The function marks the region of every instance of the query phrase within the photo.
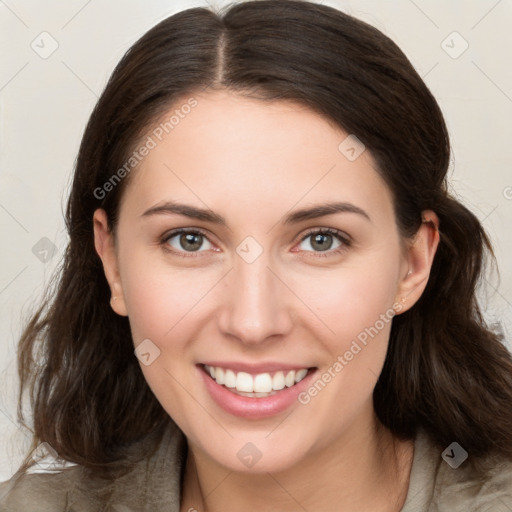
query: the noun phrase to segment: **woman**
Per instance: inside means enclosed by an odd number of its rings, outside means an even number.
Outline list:
[[[512,510],[512,357],[481,317],[474,291],[491,245],[477,218],[447,193],[449,141],[443,117],[434,98],[399,48],[375,28],[333,9],[304,1],[266,0],[233,5],[221,16],[196,7],[167,18],[142,37],[118,64],[88,123],[79,154],[66,216],[70,240],[58,287],[27,327],[19,346],[20,376],[34,406],[34,449],[41,444],[54,456],[52,472],[37,472],[31,454],[15,476],[1,487],[2,510],[104,511],[232,511],[237,510],[423,512],[438,510]]]

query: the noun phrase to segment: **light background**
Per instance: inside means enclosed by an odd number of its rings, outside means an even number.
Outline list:
[[[1,231],[0,282],[0,481],[8,479],[17,468],[28,445],[29,437],[16,426],[16,402],[17,386],[15,349],[22,322],[41,293],[62,256],[66,242],[62,212],[80,139],[89,115],[113,68],[132,43],[157,22],[181,9],[208,5],[203,1],[104,1],[94,0],[44,1],[0,0],[0,227]],[[453,151],[451,188],[480,219],[494,242],[502,281],[491,281],[484,306],[488,318],[492,323],[499,322],[509,344],[512,331],[512,267],[509,256],[512,249],[512,127],[512,69],[510,65],[512,6],[511,1],[423,0],[344,0],[320,2],[336,7],[374,25],[392,38],[404,51],[439,101],[450,131]],[[211,5],[221,7],[229,2],[209,0]],[[47,57],[53,43],[59,47]],[[52,243],[57,247],[54,255],[51,251]]]

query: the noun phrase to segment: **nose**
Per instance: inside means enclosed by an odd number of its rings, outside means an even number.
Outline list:
[[[250,345],[260,344],[266,341],[289,333],[292,327],[291,306],[291,293],[277,276],[275,272],[269,268],[269,261],[264,253],[255,261],[249,264],[241,258],[236,258],[233,269],[226,277],[225,288],[224,292],[226,299],[223,303],[218,319],[219,328],[224,335],[233,336],[245,344]]]

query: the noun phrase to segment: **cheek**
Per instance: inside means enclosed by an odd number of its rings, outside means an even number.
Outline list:
[[[138,346],[144,340],[149,339],[157,348],[150,349],[151,356],[158,355],[149,365],[141,364],[141,369],[148,384],[154,394],[171,416],[185,428],[189,422],[194,423],[196,416],[198,422],[204,421],[199,411],[190,400],[190,396],[183,389],[191,389],[195,382],[191,377],[190,366],[193,362],[193,353],[187,348],[191,341],[197,338],[205,322],[204,305],[208,299],[208,293],[218,280],[218,270],[211,270],[207,273],[199,269],[185,271],[171,268],[164,258],[154,255],[150,258],[145,250],[138,252],[135,248],[121,265],[121,273],[123,288],[134,346]]]
[[[318,325],[323,324],[323,328],[332,350],[340,351],[346,348],[356,338],[364,339],[364,333],[373,327],[382,332],[382,338],[388,339],[390,321],[394,314],[392,308],[395,301],[399,273],[398,256],[381,254],[355,262],[328,272],[323,271],[309,272],[302,275],[296,275],[291,286],[307,307],[316,315]]]
[[[141,338],[153,338],[162,342],[171,337],[178,331],[189,325],[196,312],[197,307],[216,281],[215,277],[212,272],[206,273],[202,271],[185,271],[172,270],[168,267],[159,268],[158,265],[138,265],[135,257],[125,268],[123,276],[123,289],[127,306],[127,310],[135,341]]]
[[[314,280],[309,276],[297,277],[295,284],[300,295],[318,318],[313,320],[318,327],[312,334],[319,333],[316,342],[322,344],[327,356],[323,358],[318,377],[301,397],[301,403],[315,407],[319,418],[323,418],[326,438],[337,435],[341,422],[347,422],[349,418],[354,418],[372,402],[373,391],[385,361],[392,322],[395,313],[392,307],[394,303],[398,276],[398,259],[380,258],[338,270],[327,275],[318,274]],[[332,410],[344,411],[342,415],[333,420]]]

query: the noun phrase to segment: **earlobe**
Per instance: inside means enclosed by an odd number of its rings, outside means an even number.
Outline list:
[[[102,261],[104,272],[111,290],[111,295],[110,304],[113,310],[118,314],[122,316],[127,316],[126,306],[124,299],[122,285],[119,272],[113,232],[109,228],[107,213],[102,209],[97,209],[94,213],[93,219],[94,237],[95,248],[97,253]]]
[[[436,214],[430,210],[426,210],[421,213],[423,221],[414,238],[409,244],[407,249],[408,271],[401,281],[397,292],[396,303],[401,304],[400,313],[404,312],[411,308],[418,300],[421,296],[427,284],[431,269],[440,239],[439,234],[439,220]]]

